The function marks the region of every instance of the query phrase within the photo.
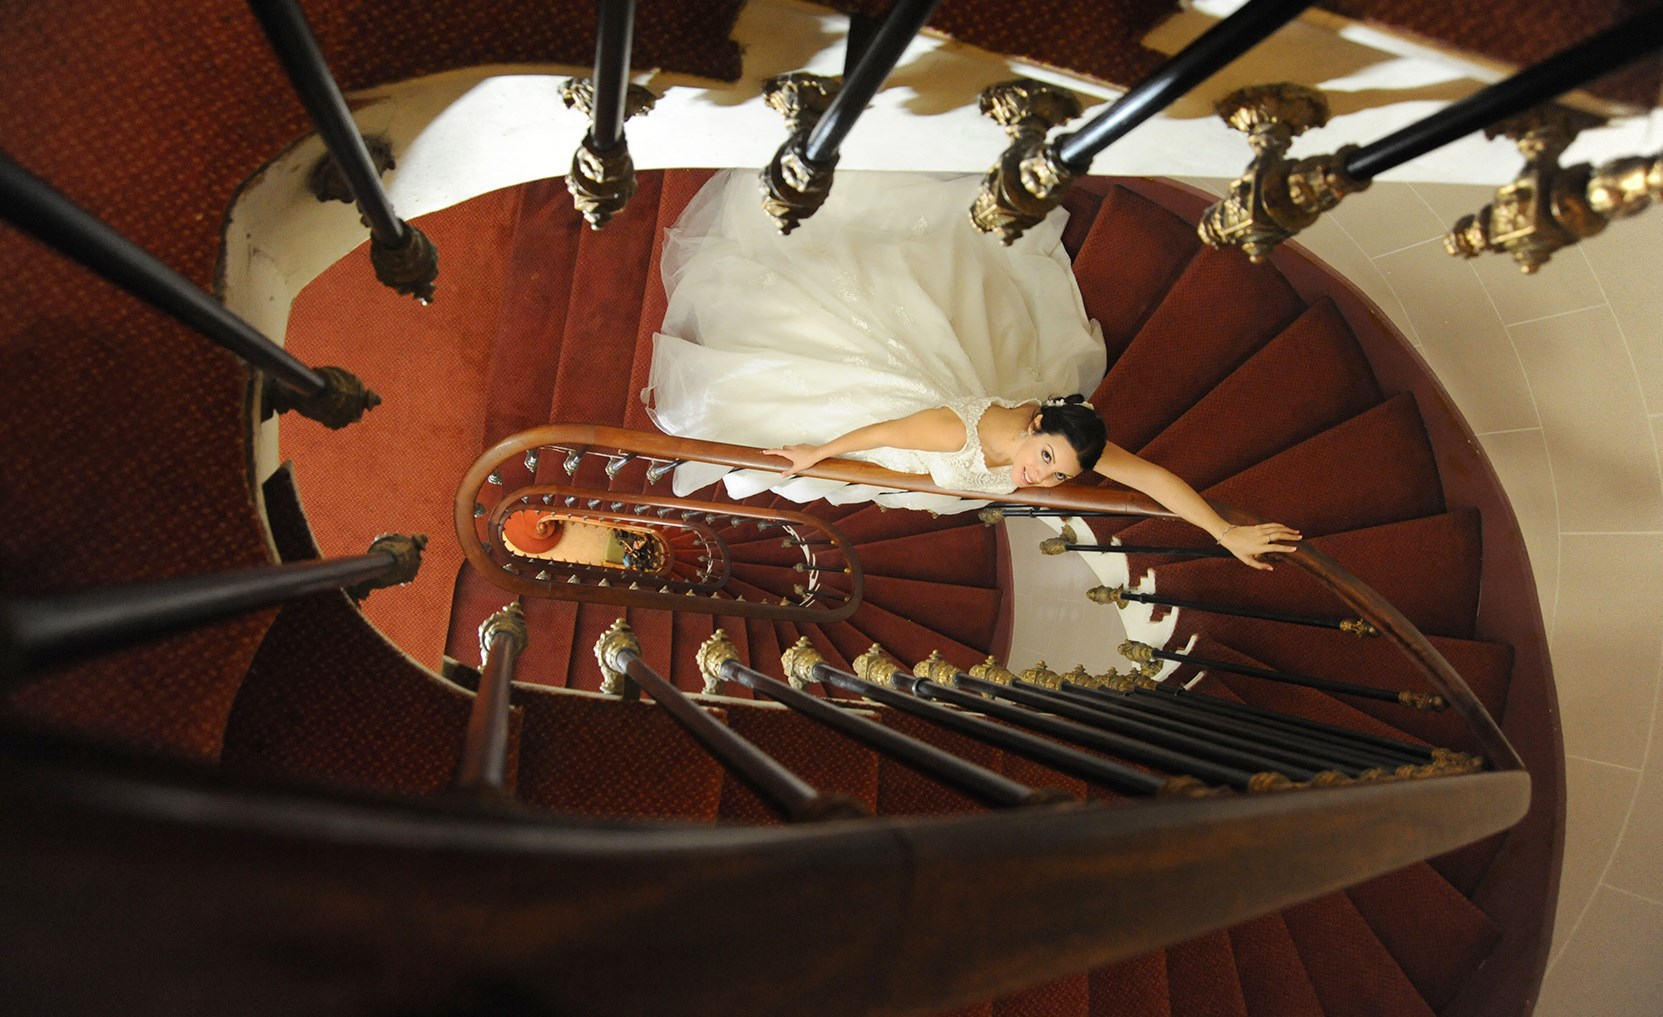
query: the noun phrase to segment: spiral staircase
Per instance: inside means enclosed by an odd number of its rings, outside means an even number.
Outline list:
[[[1405,613],[1464,676],[1524,755],[1535,777],[1532,813],[1510,832],[1304,904],[1153,953],[955,1012],[1008,1015],[1514,1014],[1527,1012],[1544,949],[1562,810],[1550,682],[1532,621],[1506,603],[1525,583],[1510,517],[1484,465],[1461,448],[1462,426],[1374,311],[1294,251],[1265,268],[1198,246],[1192,227],[1201,199],[1162,181],[1089,179],[1072,192],[1067,238],[1089,313],[1102,323],[1112,368],[1095,396],[1115,441],[1177,471],[1210,496],[1292,523]],[[19,292],[40,298],[6,306],[8,333],[32,338],[7,356],[38,382],[4,408],[14,476],[4,517],[32,523],[0,535],[13,589],[74,588],[107,580],[316,556],[293,482],[281,472],[254,498],[247,489],[241,369],[101,284],[78,302],[60,300],[90,284],[10,234],[0,239]],[[215,762],[229,774],[407,796],[438,795],[454,771],[471,694],[416,665],[372,630],[344,597],[322,596],[31,682],[7,695],[12,722],[157,755]],[[493,350],[490,439],[551,419],[648,427],[637,398],[663,296],[654,274],[658,238],[707,174],[646,174],[629,213],[600,234],[583,230],[557,184],[526,185],[509,262],[535,265],[547,314],[522,309]],[[772,815],[649,706],[602,698],[592,647],[617,610],[533,600],[526,605],[534,637],[520,663],[510,767],[521,802],[574,815],[768,824]],[[908,663],[936,650],[963,668],[1000,649],[1015,592],[1001,581],[999,534],[970,516],[935,517],[860,505],[826,512],[856,542],[868,577],[866,605],[847,621],[821,627],[696,613],[630,612],[644,654],[685,690],[701,687],[693,650],[719,626],[733,636],[742,660],[769,670],[783,648],[805,636],[832,665],[845,666],[875,641]],[[974,805],[902,768],[754,703],[731,686],[716,706],[731,724],[817,785],[851,796],[882,816],[964,812]],[[123,202],[121,181],[80,161],[69,133],[32,120],[6,139],[71,191],[206,283],[212,231],[194,207],[218,208],[243,167],[228,159],[197,198]],[[1399,689],[1416,680],[1376,643],[1268,622],[1184,611],[1178,633],[1208,657]],[[1238,677],[1213,669],[1197,689],[1378,734],[1472,750],[1466,731],[1450,718]],[[1256,574],[1231,562],[1138,559],[1132,575],[1154,567],[1162,594],[1323,615],[1336,606],[1291,569]],[[111,485],[125,489],[130,526],[148,540],[88,549],[73,518],[36,510],[49,497],[90,505]],[[456,574],[449,651],[474,660],[476,625],[506,598],[467,568]],[[1026,781],[1088,793],[1079,781],[900,717],[894,725]],[[51,905],[61,886],[40,886],[7,913],[6,926],[45,942],[81,927]],[[1195,543],[1195,534],[1164,520],[1092,520],[1097,537],[1139,544]],[[61,984],[70,963],[45,957],[20,999]],[[428,70],[391,59],[355,69],[368,80]],[[242,129],[267,139],[296,133],[292,113]],[[152,436],[128,457],[103,453],[122,432]],[[127,23],[93,37],[112,52],[143,26]],[[224,147],[269,152],[270,141],[236,136]],[[182,391],[204,399],[191,415],[175,410]],[[135,992],[166,973],[131,971]],[[22,35],[54,27],[37,11]],[[114,956],[125,928],[96,943]],[[106,328],[148,344],[109,344]]]

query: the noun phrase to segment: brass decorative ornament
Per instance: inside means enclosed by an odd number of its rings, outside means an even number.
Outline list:
[[[770,79],[762,85],[765,104],[785,116],[789,135],[760,176],[764,210],[783,234],[790,234],[803,220],[812,216],[824,202],[830,191],[837,160],[835,156],[827,163],[809,160],[805,150],[809,135],[831,104],[842,85],[840,78],[793,71]]]
[[[1362,638],[1372,638],[1377,637],[1381,634],[1378,629],[1366,620],[1361,618],[1342,620],[1339,625],[1340,631]]]
[[[894,686],[892,675],[898,672],[905,674],[905,669],[887,653],[879,643],[873,643],[869,649],[857,657],[852,663],[855,673],[863,679],[875,685],[890,687]]]
[[[1265,771],[1250,775],[1247,790],[1253,793],[1260,793],[1289,790],[1294,786],[1287,776],[1277,772]]]
[[[1433,693],[1426,693],[1403,691],[1398,694],[1398,703],[1421,711],[1437,711],[1445,709],[1448,704],[1441,696]]]
[[[1294,138],[1311,128],[1325,125],[1330,115],[1325,97],[1318,91],[1291,82],[1246,87],[1224,96],[1215,106],[1219,116],[1232,128],[1246,133],[1255,156],[1244,174],[1232,182],[1225,197],[1205,210],[1197,231],[1201,239],[1212,247],[1240,247],[1254,263],[1263,262],[1277,245],[1299,233],[1347,195],[1368,189],[1369,182],[1352,179],[1344,170],[1345,160],[1356,147],[1350,144],[1331,154],[1290,161],[1284,158]]]
[[[1055,145],[1046,141],[1049,130],[1081,114],[1082,108],[1078,98],[1066,90],[1030,79],[1018,79],[991,85],[980,94],[980,111],[1003,127],[1011,142],[987,174],[969,213],[972,224],[983,233],[998,233],[1002,244],[1009,245],[1058,206],[1078,172],[1063,162]]]
[[[725,664],[739,661],[738,651],[723,628],[717,628],[709,638],[701,644],[696,654],[696,659],[699,670],[704,679],[703,695],[718,695],[726,679],[722,674]]]
[[[413,296],[426,305],[434,299],[436,278],[439,272],[437,248],[421,230],[408,222],[403,222],[407,234],[403,243],[398,245],[384,244],[379,237],[371,236],[370,257],[378,281],[401,295]]]
[[[1016,676],[1017,680],[1041,686],[1045,688],[1055,690],[1060,688],[1061,682],[1061,675],[1049,668],[1044,660],[1040,660],[1032,667],[1021,672]]]
[[[1118,652],[1132,662],[1140,665],[1135,674],[1142,678],[1151,680],[1150,687],[1154,685],[1152,679],[1160,672],[1162,665],[1160,660],[1154,656],[1155,651],[1153,647],[1138,641],[1126,640],[1119,645]]]
[[[637,187],[633,162],[626,139],[621,133],[616,143],[604,149],[597,145],[591,131],[586,133],[572,159],[571,168],[565,180],[575,206],[594,230],[601,229],[626,206]],[[567,107],[576,109],[592,119],[594,112],[594,94],[592,81],[582,78],[570,78],[561,85],[561,99]],[[641,85],[631,84],[626,89],[624,119],[646,114],[654,107],[657,97]]]
[[[1079,686],[1088,688],[1095,687],[1098,683],[1096,678],[1090,674],[1082,663],[1077,663],[1073,669],[1062,674],[1059,678],[1059,682],[1067,682]]]
[[[312,369],[324,379],[327,387],[314,397],[300,394],[268,377],[264,381],[262,394],[265,406],[275,415],[293,411],[333,430],[338,430],[360,420],[366,412],[381,404],[382,399],[351,372],[339,367],[325,366]]]
[[[825,662],[806,636],[800,636],[796,642],[782,653],[781,663],[792,687],[804,692],[819,681],[814,674],[815,668]]]
[[[926,659],[915,664],[912,673],[915,677],[928,680],[945,685],[951,685],[955,675],[959,673],[959,669],[949,661],[942,657],[938,650],[932,650]]]
[[[357,200],[346,178],[332,154],[326,151],[314,165],[307,179],[306,189],[321,203],[336,202],[351,204]],[[361,136],[372,166],[379,177],[396,167],[391,142],[386,136]]]
[[[594,653],[603,677],[600,692],[610,695],[626,695],[634,689],[634,684],[629,680],[625,671],[625,664],[618,655],[626,651],[639,655],[640,645],[631,627],[623,618],[618,618],[597,641],[594,647]]]
[[[393,569],[379,579],[367,580],[342,588],[344,592],[356,602],[360,603],[368,597],[372,591],[409,583],[418,575],[422,560],[422,552],[429,541],[426,534],[406,535],[388,532],[375,538],[365,554],[385,553],[393,557]]]
[[[1559,250],[1599,233],[1614,219],[1636,214],[1656,201],[1663,201],[1663,155],[1617,159],[1595,168],[1586,163],[1568,167],[1558,165],[1563,154],[1580,131],[1604,124],[1604,118],[1548,103],[1484,129],[1488,138],[1504,136],[1514,141],[1527,162],[1518,179],[1496,190],[1493,200],[1476,214],[1461,217],[1444,237],[1446,250],[1453,256],[1471,258],[1486,252],[1509,252],[1524,274],[1533,274]]]
[[[985,526],[991,526],[996,525],[1004,520],[1005,516],[1004,510],[990,505],[979,510],[977,514],[979,521]]]
[[[1069,550],[1069,546],[1078,543],[1078,538],[1076,532],[1070,524],[1064,524],[1058,536],[1044,539],[1040,544],[1040,549],[1043,554],[1053,556],[1065,553]]]
[[[971,667],[967,673],[972,677],[1000,685],[1008,685],[1015,677],[1014,673],[999,664],[995,657],[989,655],[984,661]]]
[[[523,652],[528,644],[529,634],[523,610],[519,601],[514,601],[490,616],[479,626],[478,633],[482,665],[489,653],[492,641],[499,634],[509,636],[516,655]]]
[[[1192,775],[1177,775],[1165,779],[1156,792],[1156,799],[1185,799],[1219,797],[1229,794],[1228,789],[1213,786]]]
[[[1124,585],[1119,585],[1112,587],[1100,585],[1087,590],[1086,595],[1092,602],[1103,605],[1112,604],[1118,608],[1125,608],[1129,602],[1125,597],[1126,589]]]

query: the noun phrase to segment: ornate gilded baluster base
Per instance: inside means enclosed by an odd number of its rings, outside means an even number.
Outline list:
[[[347,179],[331,153],[325,152],[314,166],[308,177],[306,188],[320,203],[339,202],[351,204],[356,200]],[[363,136],[363,141],[377,175],[383,175],[396,167],[390,140],[383,136]]]
[[[391,572],[379,578],[344,587],[344,591],[356,602],[360,603],[368,597],[372,591],[410,583],[418,575],[422,560],[422,553],[429,540],[426,534],[406,535],[388,532],[374,539],[366,554],[385,553],[393,558],[395,567]]]
[[[1227,197],[1207,208],[1197,229],[1201,239],[1212,247],[1239,246],[1254,263],[1260,263],[1283,241],[1293,237],[1347,195],[1367,189],[1369,182],[1352,179],[1344,170],[1345,159],[1356,146],[1345,146],[1335,153],[1289,162],[1284,157],[1294,138],[1311,128],[1326,124],[1330,112],[1322,93],[1290,82],[1242,88],[1224,97],[1215,105],[1220,117],[1234,129],[1245,132],[1256,155],[1245,174],[1232,182]]]
[[[789,234],[805,219],[813,216],[829,194],[837,159],[826,162],[811,161],[804,152],[808,137],[841,88],[840,78],[795,72],[770,78],[762,87],[766,105],[785,116],[790,135],[760,176],[764,210],[773,220],[782,234]]]
[[[1603,124],[1603,118],[1550,103],[1486,128],[1485,136],[1512,138],[1527,161],[1519,179],[1496,190],[1494,201],[1475,214],[1462,217],[1445,237],[1446,250],[1453,256],[1471,258],[1486,252],[1509,252],[1523,273],[1535,273],[1557,250],[1602,232],[1612,219],[1635,214],[1663,197],[1663,155],[1613,160],[1595,169],[1586,163],[1562,168],[1558,161],[1580,131]]]
[[[634,169],[626,139],[621,135],[615,144],[605,150],[596,146],[592,133],[587,133],[573,157],[566,183],[575,205],[592,229],[599,230],[626,206],[636,189]],[[575,108],[593,120],[595,94],[590,79],[572,78],[564,82],[561,88],[562,100],[568,108]],[[655,106],[657,96],[642,86],[631,83],[626,91],[624,119],[649,112]]]
[[[381,397],[350,372],[338,367],[326,366],[312,369],[324,378],[327,386],[323,392],[309,398],[269,378],[265,380],[263,395],[264,404],[272,415],[294,411],[333,430],[341,429],[361,419],[364,414],[382,402]]]
[[[1045,142],[1049,130],[1081,114],[1081,103],[1072,93],[1031,79],[1018,79],[989,86],[980,96],[980,111],[1003,127],[1012,141],[986,176],[969,214],[971,221],[982,233],[996,232],[1007,246],[1057,207],[1078,172],[1063,163],[1054,145]]]
[[[439,271],[437,248],[422,231],[408,222],[403,222],[406,232],[405,242],[397,246],[384,243],[376,235],[371,237],[370,258],[378,281],[401,295],[414,296],[424,304],[432,303],[435,292],[435,282]]]

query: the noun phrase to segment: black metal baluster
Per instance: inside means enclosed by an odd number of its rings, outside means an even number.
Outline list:
[[[249,4],[335,164],[339,167],[372,234],[371,257],[379,281],[402,294],[413,295],[425,304],[432,300],[438,270],[436,249],[421,231],[398,218],[342,94],[332,76],[315,37],[297,0],[249,0]]]
[[[1190,769],[1191,758],[1150,746],[1126,745],[1092,729],[1032,715],[1040,724],[1015,719],[995,709],[1004,704],[990,703],[931,682],[919,682],[897,666],[882,678],[898,687],[890,687],[829,667],[805,639],[801,639],[784,658],[792,682],[802,685],[819,683],[856,694],[1083,779],[1133,795],[1183,794],[1204,788],[1200,780],[1246,788],[1255,775],[1204,763]],[[1112,752],[1129,747],[1122,755],[1159,766],[1179,775],[1168,779],[1156,778],[1079,750],[940,705],[949,702],[1079,743]],[[866,661],[879,653],[876,646],[855,663],[857,667],[867,667]],[[1146,757],[1137,753],[1144,748],[1150,750]]]
[[[1280,763],[1322,770],[1333,769],[1355,776],[1377,764],[1333,747],[1284,736],[1273,739],[1243,723],[1227,721],[1210,715],[1192,715],[1145,708],[1140,704],[1129,702],[1123,694],[1092,695],[1086,690],[1065,682],[1055,689],[1021,681],[1018,686],[1082,706],[1137,719],[1168,731],[1212,740],[1216,744],[1262,754]]]
[[[561,91],[565,104],[591,116],[591,127],[574,155],[566,183],[576,206],[593,229],[601,229],[625,207],[637,188],[634,167],[625,136],[624,123],[631,116],[652,110],[657,98],[645,88],[629,83],[636,0],[602,0],[598,3],[595,66],[591,79],[568,79]]]
[[[281,388],[290,407],[335,429],[357,420],[381,399],[348,372],[335,367],[313,368],[306,366],[183,276],[8,158],[0,155],[0,214],[30,235],[103,278],[204,335],[260,371]],[[280,395],[280,389],[268,388],[267,397]]]
[[[1344,173],[1360,183],[1491,124],[1523,112],[1637,60],[1663,46],[1663,6],[1654,6],[1536,65],[1492,85],[1386,137],[1351,151],[1344,161]]]
[[[765,804],[789,821],[812,821],[863,816],[867,814],[859,804],[844,796],[822,794],[749,741],[718,721],[640,659],[639,646],[630,627],[620,618],[597,643],[594,651],[610,687],[621,686],[620,693],[631,694],[625,678],[649,694],[678,724],[705,747],[723,766],[749,786]]]
[[[1096,603],[1123,607],[1129,602],[1168,606],[1204,612],[1337,630],[1363,637],[1379,636],[1378,630],[1364,619],[1331,619],[1260,609],[1219,604],[1127,590],[1124,586],[1097,586],[1087,591],[1087,597]]]
[[[1130,693],[1137,698],[1174,698],[1194,708],[1233,715],[1254,717],[1274,727],[1325,734],[1331,738],[1363,744],[1394,757],[1401,757],[1400,762],[1417,764],[1431,761],[1434,753],[1428,747],[1269,710],[1249,704],[1230,701],[1164,683],[1156,689],[1136,688]]]
[[[1148,663],[1155,659],[1171,660],[1183,664],[1191,664],[1198,668],[1213,669],[1316,689],[1326,692],[1390,702],[1425,710],[1438,710],[1447,707],[1445,701],[1436,694],[1385,690],[1357,684],[1322,679],[1222,661],[1195,655],[1172,652],[1128,640],[1120,648],[1123,655],[1139,663]]]
[[[991,807],[1006,808],[1033,804],[1034,790],[1011,779],[832,704],[740,664],[737,653],[724,630],[718,629],[699,651],[699,664],[709,686],[719,681],[732,681],[755,691],[900,762]]]
[[[482,666],[455,782],[457,789],[493,795],[501,794],[505,791],[508,748],[508,728],[510,689],[518,656],[527,646],[528,632],[521,606],[516,601],[489,617],[479,628]]]
[[[1203,727],[1212,727],[1255,741],[1283,745],[1351,767],[1363,769],[1398,765],[1399,760],[1380,749],[1319,734],[1267,724],[1263,719],[1195,709],[1176,697],[1133,696],[1130,692],[1088,687],[1064,681],[1062,691],[1086,697],[1088,701],[1108,701],[1142,712],[1155,714]]]
[[[964,675],[955,678],[956,686],[992,697],[1008,700],[1033,709],[1050,712],[1085,725],[1153,744],[1164,745],[1175,751],[1255,773],[1268,771],[1279,773],[1293,781],[1304,781],[1315,777],[1318,771],[1314,768],[1279,765],[1265,755],[1222,746],[1210,741],[1173,733],[1153,725],[1126,718],[1109,716],[1100,711],[1057,700],[1030,689],[997,683]]]
[[[787,75],[772,80],[764,87],[770,105],[786,114],[792,133],[763,172],[764,207],[782,233],[790,233],[804,219],[812,216],[828,195],[842,143],[915,36],[923,27],[940,0],[896,0],[871,38],[850,40],[863,51],[842,85],[814,75]]]
[[[376,540],[368,554],[354,557],[263,566],[190,577],[126,584],[67,594],[19,598],[5,604],[0,615],[0,656],[8,676],[106,651],[327,590],[341,589],[360,599],[373,589],[410,581],[417,573],[426,536],[386,535]]]

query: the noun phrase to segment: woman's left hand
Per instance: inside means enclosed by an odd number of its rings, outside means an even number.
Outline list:
[[[1271,570],[1273,566],[1258,560],[1257,555],[1275,552],[1291,552],[1297,549],[1293,543],[1303,538],[1299,532],[1283,524],[1277,523],[1265,523],[1254,525],[1234,525],[1217,541],[1244,563],[1256,569]]]

